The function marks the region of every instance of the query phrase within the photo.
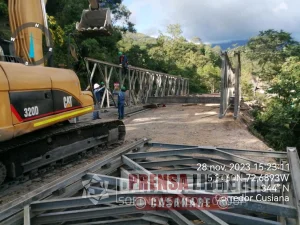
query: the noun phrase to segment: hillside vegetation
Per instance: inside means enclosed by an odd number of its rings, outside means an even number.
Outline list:
[[[211,46],[187,41],[182,35],[181,27],[177,24],[172,24],[167,27],[165,34],[161,34],[157,39],[151,38],[141,34],[126,34],[121,41],[118,42],[119,49],[125,52],[129,59],[130,63],[135,66],[142,67],[174,75],[179,75],[190,79],[190,91],[196,93],[219,92],[220,74],[221,60],[220,56],[221,50],[219,46],[212,48]]]
[[[300,115],[300,44],[291,37],[291,34],[283,31],[268,30],[266,31],[261,31],[258,36],[251,38],[247,46],[239,47],[233,50],[242,52],[242,76],[243,98],[250,100],[257,100],[258,106],[252,113],[255,118],[253,128],[261,134],[274,149],[283,150],[288,146],[296,146],[300,150],[300,124],[299,126]],[[256,80],[268,87],[260,93],[254,91],[255,85],[249,80]]]

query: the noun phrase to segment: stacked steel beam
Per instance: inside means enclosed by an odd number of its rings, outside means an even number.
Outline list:
[[[120,148],[110,155],[105,161],[97,162],[67,176],[66,180],[61,180],[56,184],[49,185],[47,189],[37,191],[31,196],[26,196],[16,205],[11,205],[1,212],[0,220],[5,219],[4,224],[21,224],[6,222],[14,218],[23,219],[24,224],[126,224],[216,224],[287,224],[299,224],[299,191],[300,187],[297,176],[300,172],[299,157],[295,148],[288,148],[286,152],[262,151],[180,145],[157,143],[144,139]],[[177,209],[173,202],[165,202],[167,196],[173,199],[188,201],[192,199],[207,199],[201,203],[191,204],[181,204]],[[178,188],[178,184],[184,185],[182,189]],[[51,193],[54,191],[59,192],[56,196]],[[257,157],[261,160],[253,160]]]

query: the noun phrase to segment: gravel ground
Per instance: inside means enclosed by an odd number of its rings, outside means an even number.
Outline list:
[[[129,117],[124,120],[127,129],[126,140],[130,140],[145,137],[152,138],[152,141],[159,142],[177,144],[196,145],[207,146],[224,147],[240,149],[259,150],[266,150],[270,149],[268,146],[249,132],[244,124],[238,120],[234,120],[231,114],[220,120],[218,116],[219,109],[218,105],[207,104],[207,105],[184,106],[180,105],[168,105]]]

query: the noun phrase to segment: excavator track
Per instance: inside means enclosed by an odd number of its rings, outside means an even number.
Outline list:
[[[79,154],[89,149],[104,145],[107,146],[117,143],[121,143],[124,141],[126,132],[125,126],[123,122],[119,120],[109,120],[105,121],[99,120],[95,120],[95,121],[83,122],[65,125],[66,124],[60,124],[17,137],[15,139],[0,143],[0,185],[4,180],[5,174],[9,179],[13,179],[27,173],[33,173],[40,168],[50,164],[54,164],[59,161],[64,160]]]

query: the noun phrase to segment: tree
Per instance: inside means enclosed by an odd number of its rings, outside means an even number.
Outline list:
[[[285,61],[288,56],[288,52],[290,52],[293,46],[297,45],[297,42],[293,40],[293,39],[289,33],[282,31],[268,30],[266,31],[261,31],[257,37],[252,37],[248,43],[248,58],[254,61],[257,61],[260,68],[256,72],[258,76],[267,81],[271,81],[281,69],[281,64],[285,62]]]
[[[130,60],[132,65],[137,66],[143,65],[146,68],[174,75],[185,77],[190,79],[190,91],[196,93],[214,92],[218,91],[220,78],[220,68],[221,64],[220,53],[221,49],[217,47],[213,49],[209,46],[196,44],[188,41],[182,36],[182,30],[180,24],[170,24],[167,28],[167,33],[160,32],[160,36],[153,42],[146,43],[140,38],[140,34],[132,34],[123,36],[123,40],[118,43],[119,48],[126,49],[127,54],[130,54]]]
[[[181,37],[182,33],[181,25],[179,24],[171,24],[167,26],[167,34],[169,34],[173,39],[177,39]]]
[[[251,75],[263,80],[265,84],[269,86],[263,100],[265,108],[260,109],[254,114],[255,118],[254,127],[274,149],[283,150],[288,146],[293,146],[300,147],[299,135],[300,135],[300,85],[300,44],[294,40],[289,33],[282,31],[267,30],[260,32],[259,36],[252,38],[248,44],[246,57],[243,60],[244,71],[248,71]]]
[[[198,68],[198,74],[199,74],[201,78],[201,82],[203,82],[208,88],[210,92],[210,93],[214,93],[217,91],[221,91],[219,90],[221,78],[220,75],[221,73],[220,68],[214,66],[212,62],[209,62],[211,63],[207,63],[203,68]]]
[[[192,42],[196,44],[203,44],[201,38],[197,37],[194,37],[191,39],[191,43]]]

